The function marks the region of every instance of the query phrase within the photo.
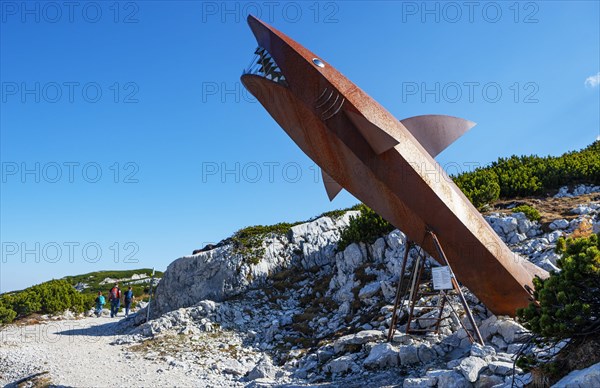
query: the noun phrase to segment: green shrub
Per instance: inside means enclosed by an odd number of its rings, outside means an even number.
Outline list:
[[[37,293],[29,289],[27,289],[20,292],[7,296],[8,305],[10,305],[12,310],[16,312],[17,316],[25,316],[30,314],[35,313],[41,310],[41,296]]]
[[[533,294],[539,305],[532,303],[527,308],[518,310],[518,317],[523,321],[526,328],[546,338],[555,339],[561,339],[590,334],[590,330],[600,330],[600,246],[598,236],[594,235],[588,238],[568,239],[562,252],[564,256],[557,263],[561,271],[552,274],[546,280],[534,279],[535,290]]]
[[[359,204],[356,209],[362,213],[358,216],[354,216],[350,217],[349,225],[341,231],[337,249],[342,252],[349,244],[363,242],[368,244],[372,244],[380,237],[384,236],[396,228],[385,220],[371,209],[363,204]]]
[[[17,314],[15,311],[3,305],[0,305],[0,324],[6,324],[10,323],[16,318]]]
[[[583,150],[566,153],[558,157],[520,156],[512,156],[508,158],[501,158],[487,167],[477,169],[472,172],[463,173],[453,178],[456,184],[476,207],[480,208],[486,204],[499,198],[510,198],[545,194],[566,185],[573,185],[583,183],[599,184],[600,180],[600,141],[596,141]]]
[[[478,169],[473,172],[468,174],[463,174],[455,178],[455,182],[465,195],[476,207],[480,208],[484,205],[498,199],[500,192],[500,186],[498,182],[498,178],[493,170],[486,169]]]
[[[278,224],[266,226],[264,225],[257,225],[244,228],[236,232],[231,238],[235,252],[243,255],[245,260],[251,264],[257,264],[263,256],[265,252],[265,248],[263,246],[263,242],[266,237],[274,235],[284,235],[288,233],[291,227],[298,223],[278,223]]]
[[[566,239],[563,237],[559,237],[556,244],[555,251],[557,253],[562,254],[566,249]]]
[[[520,205],[512,209],[512,212],[515,213],[521,212],[524,213],[527,218],[532,221],[538,221],[542,218],[538,210],[533,207],[529,205]]]
[[[138,270],[114,271],[102,271],[68,277],[58,280],[53,280],[30,287],[24,290],[0,295],[0,324],[11,323],[16,318],[22,318],[34,313],[45,314],[60,314],[66,310],[70,310],[75,313],[81,313],[92,309],[95,305],[95,299],[99,290],[111,287],[106,285],[99,285],[106,277],[121,278],[131,277],[135,273],[145,273],[150,274],[153,270],[142,269]],[[137,284],[132,286],[136,298],[140,299],[149,292],[148,284]],[[87,282],[91,287],[80,293],[72,286],[79,282]],[[162,272],[156,271],[155,277],[162,277]],[[128,286],[123,286],[122,291],[126,290]]]
[[[65,280],[52,280],[28,288],[24,290],[8,294],[3,294],[0,298],[0,320],[5,323],[9,322],[18,317],[24,317],[34,313],[58,314],[68,310],[78,313],[82,312],[90,308],[94,303],[91,295],[84,296],[76,290]]]
[[[68,309],[78,312],[82,311],[84,306],[82,295],[76,290],[65,280],[54,280],[42,283],[32,287],[29,290],[38,294],[41,300],[41,313],[55,314],[60,313]]]
[[[534,294],[536,302],[523,309],[517,310],[517,315],[526,328],[533,333],[532,343],[536,346],[528,350],[518,358],[517,365],[526,370],[538,369],[548,380],[555,381],[577,366],[585,367],[598,361],[598,354],[592,354],[596,350],[590,350],[600,345],[597,334],[600,329],[600,238],[596,235],[586,238],[576,238],[560,239],[556,250],[564,255],[557,263],[561,271],[551,273],[547,279],[534,278],[535,289]],[[561,343],[557,353],[547,350]],[[578,354],[585,354],[584,360],[579,358]],[[539,348],[545,349],[540,353]]]

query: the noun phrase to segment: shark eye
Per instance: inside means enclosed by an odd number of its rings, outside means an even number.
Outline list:
[[[312,60],[315,65],[319,67],[324,68],[325,66],[325,65],[321,60],[317,58],[313,58]]]

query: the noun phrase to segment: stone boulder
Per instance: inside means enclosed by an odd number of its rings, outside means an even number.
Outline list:
[[[335,353],[340,353],[344,351],[349,347],[353,345],[362,345],[368,342],[372,342],[383,339],[385,335],[382,331],[376,330],[364,330],[357,333],[343,336],[337,339],[334,343],[334,349]]]
[[[486,362],[482,359],[478,357],[469,356],[461,361],[458,367],[460,371],[467,380],[472,383],[476,381],[479,375],[479,372],[486,366]]]
[[[374,346],[371,350],[368,356],[365,360],[363,364],[366,368],[375,368],[394,367],[398,365],[399,361],[399,356],[398,349],[393,346],[389,343],[382,343]]]
[[[253,380],[260,379],[264,378],[271,379],[275,378],[277,371],[276,367],[272,363],[269,357],[263,357],[256,365],[247,375],[246,378],[249,380]]]
[[[518,340],[522,333],[528,332],[523,326],[522,326],[515,321],[511,319],[505,318],[507,319],[499,319],[496,323],[498,327],[498,333],[505,339],[506,343],[510,344]]]
[[[560,388],[577,388],[600,387],[600,362],[582,370],[577,370],[573,371],[563,378],[556,383],[553,387]]]
[[[341,374],[349,371],[355,364],[351,355],[345,355],[334,359],[327,364],[324,369],[328,372],[334,374]]]

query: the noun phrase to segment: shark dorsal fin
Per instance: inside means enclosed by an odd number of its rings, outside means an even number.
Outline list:
[[[427,151],[433,157],[435,157],[467,131],[477,124],[468,120],[450,116],[442,115],[424,115],[407,118],[400,121]]]
[[[330,201],[334,201],[333,200],[342,189],[342,186],[339,184],[328,175],[325,171],[321,169],[322,173],[322,177],[325,188]]]

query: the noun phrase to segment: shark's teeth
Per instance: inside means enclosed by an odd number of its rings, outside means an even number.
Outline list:
[[[254,56],[248,68],[244,70],[243,74],[252,74],[260,76],[283,85],[287,87],[287,82],[278,65],[265,48],[259,46],[254,52]]]

